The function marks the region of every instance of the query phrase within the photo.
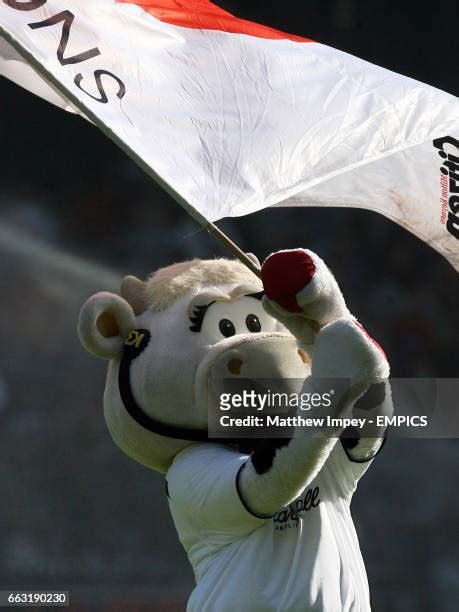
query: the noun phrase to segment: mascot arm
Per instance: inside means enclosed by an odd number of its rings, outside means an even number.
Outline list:
[[[324,435],[306,439],[294,438],[289,440],[278,439],[264,440],[243,466],[238,475],[238,489],[241,499],[250,512],[260,517],[270,517],[298,497],[303,490],[312,482],[324,464],[338,439]]]
[[[317,392],[325,384],[329,389],[332,379],[347,379],[351,383],[345,401],[336,403],[338,412],[330,416],[351,416],[354,410],[363,413],[386,411],[390,413],[392,409],[389,386],[386,380],[389,375],[389,365],[381,348],[365,331],[350,313],[335,279],[323,261],[311,251],[300,250],[284,251],[270,256],[263,265],[262,276],[265,289],[263,304],[266,310],[288,328],[296,338],[300,347],[305,349],[312,358],[311,377],[305,381],[303,392]],[[297,432],[291,440],[266,440],[256,449],[239,474],[239,489],[241,497],[251,511],[262,516],[273,514],[292,501],[312,482],[326,461],[343,431],[324,427],[318,436],[307,437]],[[343,446],[349,459],[358,462],[369,461],[382,445],[384,430],[363,428],[358,437],[349,431],[343,437]]]
[[[262,275],[265,289],[264,306],[269,313],[283,323],[295,336],[300,346],[313,356],[316,335],[324,326],[339,319],[347,320],[358,326],[371,343],[368,347],[375,363],[369,369],[375,368],[374,374],[366,368],[365,361],[356,362],[351,350],[351,341],[346,355],[338,357],[332,340],[328,347],[328,357],[324,354],[319,374],[317,360],[313,360],[313,368],[318,376],[333,378],[346,377],[351,378],[357,374],[356,379],[369,381],[373,383],[354,406],[352,417],[361,418],[367,417],[365,426],[358,431],[345,431],[343,438],[343,445],[348,456],[352,461],[363,462],[373,458],[384,443],[386,427],[378,427],[370,422],[378,415],[391,416],[393,412],[390,384],[387,379],[389,375],[389,366],[383,349],[367,333],[347,308],[344,298],[335,278],[321,258],[311,251],[303,249],[294,249],[272,254],[263,264]],[[355,365],[359,371],[343,373],[343,360],[354,360],[349,365],[351,371]]]
[[[302,430],[297,430],[292,438],[283,440],[265,439],[256,449],[240,471],[238,485],[240,496],[250,511],[259,516],[271,516],[298,497],[303,490],[310,485],[325,463],[344,432],[340,427],[324,427],[310,437]],[[334,379],[346,379],[350,382],[342,401],[333,401],[331,417],[350,417],[358,405],[361,412],[366,401],[376,410],[380,409],[381,400],[380,385],[388,375],[387,361],[381,357],[381,351],[353,320],[339,319],[326,325],[316,334],[311,375],[305,382],[301,392],[308,393],[326,392],[335,386]],[[382,432],[364,433],[356,440],[346,430],[343,446],[349,459],[356,462],[366,462],[374,456],[381,445]],[[307,416],[314,416],[310,410]],[[388,395],[381,401],[387,401]],[[333,359],[330,352],[333,348]]]

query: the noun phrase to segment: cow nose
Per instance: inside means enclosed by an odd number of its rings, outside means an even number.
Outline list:
[[[239,375],[241,371],[242,365],[243,367],[243,362],[241,359],[233,357],[228,362],[227,367],[230,373],[234,375]]]

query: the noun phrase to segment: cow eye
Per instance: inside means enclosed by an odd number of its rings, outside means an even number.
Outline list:
[[[201,334],[203,341],[212,345],[224,340],[233,339],[239,335],[247,335],[262,332],[271,332],[277,330],[277,322],[265,312],[259,300],[251,296],[243,296],[233,301],[216,301],[206,306],[197,306],[194,310],[194,315],[191,319],[192,325],[190,330]]]
[[[261,324],[259,318],[254,314],[249,314],[246,318],[246,325],[248,330],[252,333],[257,333],[261,331]]]
[[[227,338],[235,335],[236,331],[235,326],[231,320],[224,318],[219,321],[219,329],[223,336]]]

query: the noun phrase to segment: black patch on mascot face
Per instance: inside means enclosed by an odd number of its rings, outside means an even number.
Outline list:
[[[139,329],[137,330],[132,330],[125,341],[124,346],[124,356],[130,361],[131,361],[140,355],[145,349],[148,345],[151,336],[149,331],[145,329]]]

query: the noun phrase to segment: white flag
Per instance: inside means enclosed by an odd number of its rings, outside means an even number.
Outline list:
[[[229,216],[241,216],[272,205],[312,205],[361,207],[377,211],[407,228],[442,253],[459,270],[459,112],[457,98],[439,90],[381,68],[327,46],[234,17],[206,0],[148,0],[136,2],[121,0],[0,0],[0,27],[6,39],[0,43],[0,73],[67,110],[84,109],[108,129],[116,142],[123,143],[202,215],[213,221]],[[64,99],[42,76],[44,70],[74,98]],[[21,49],[20,56],[6,41]],[[21,55],[38,69],[38,74]]]

